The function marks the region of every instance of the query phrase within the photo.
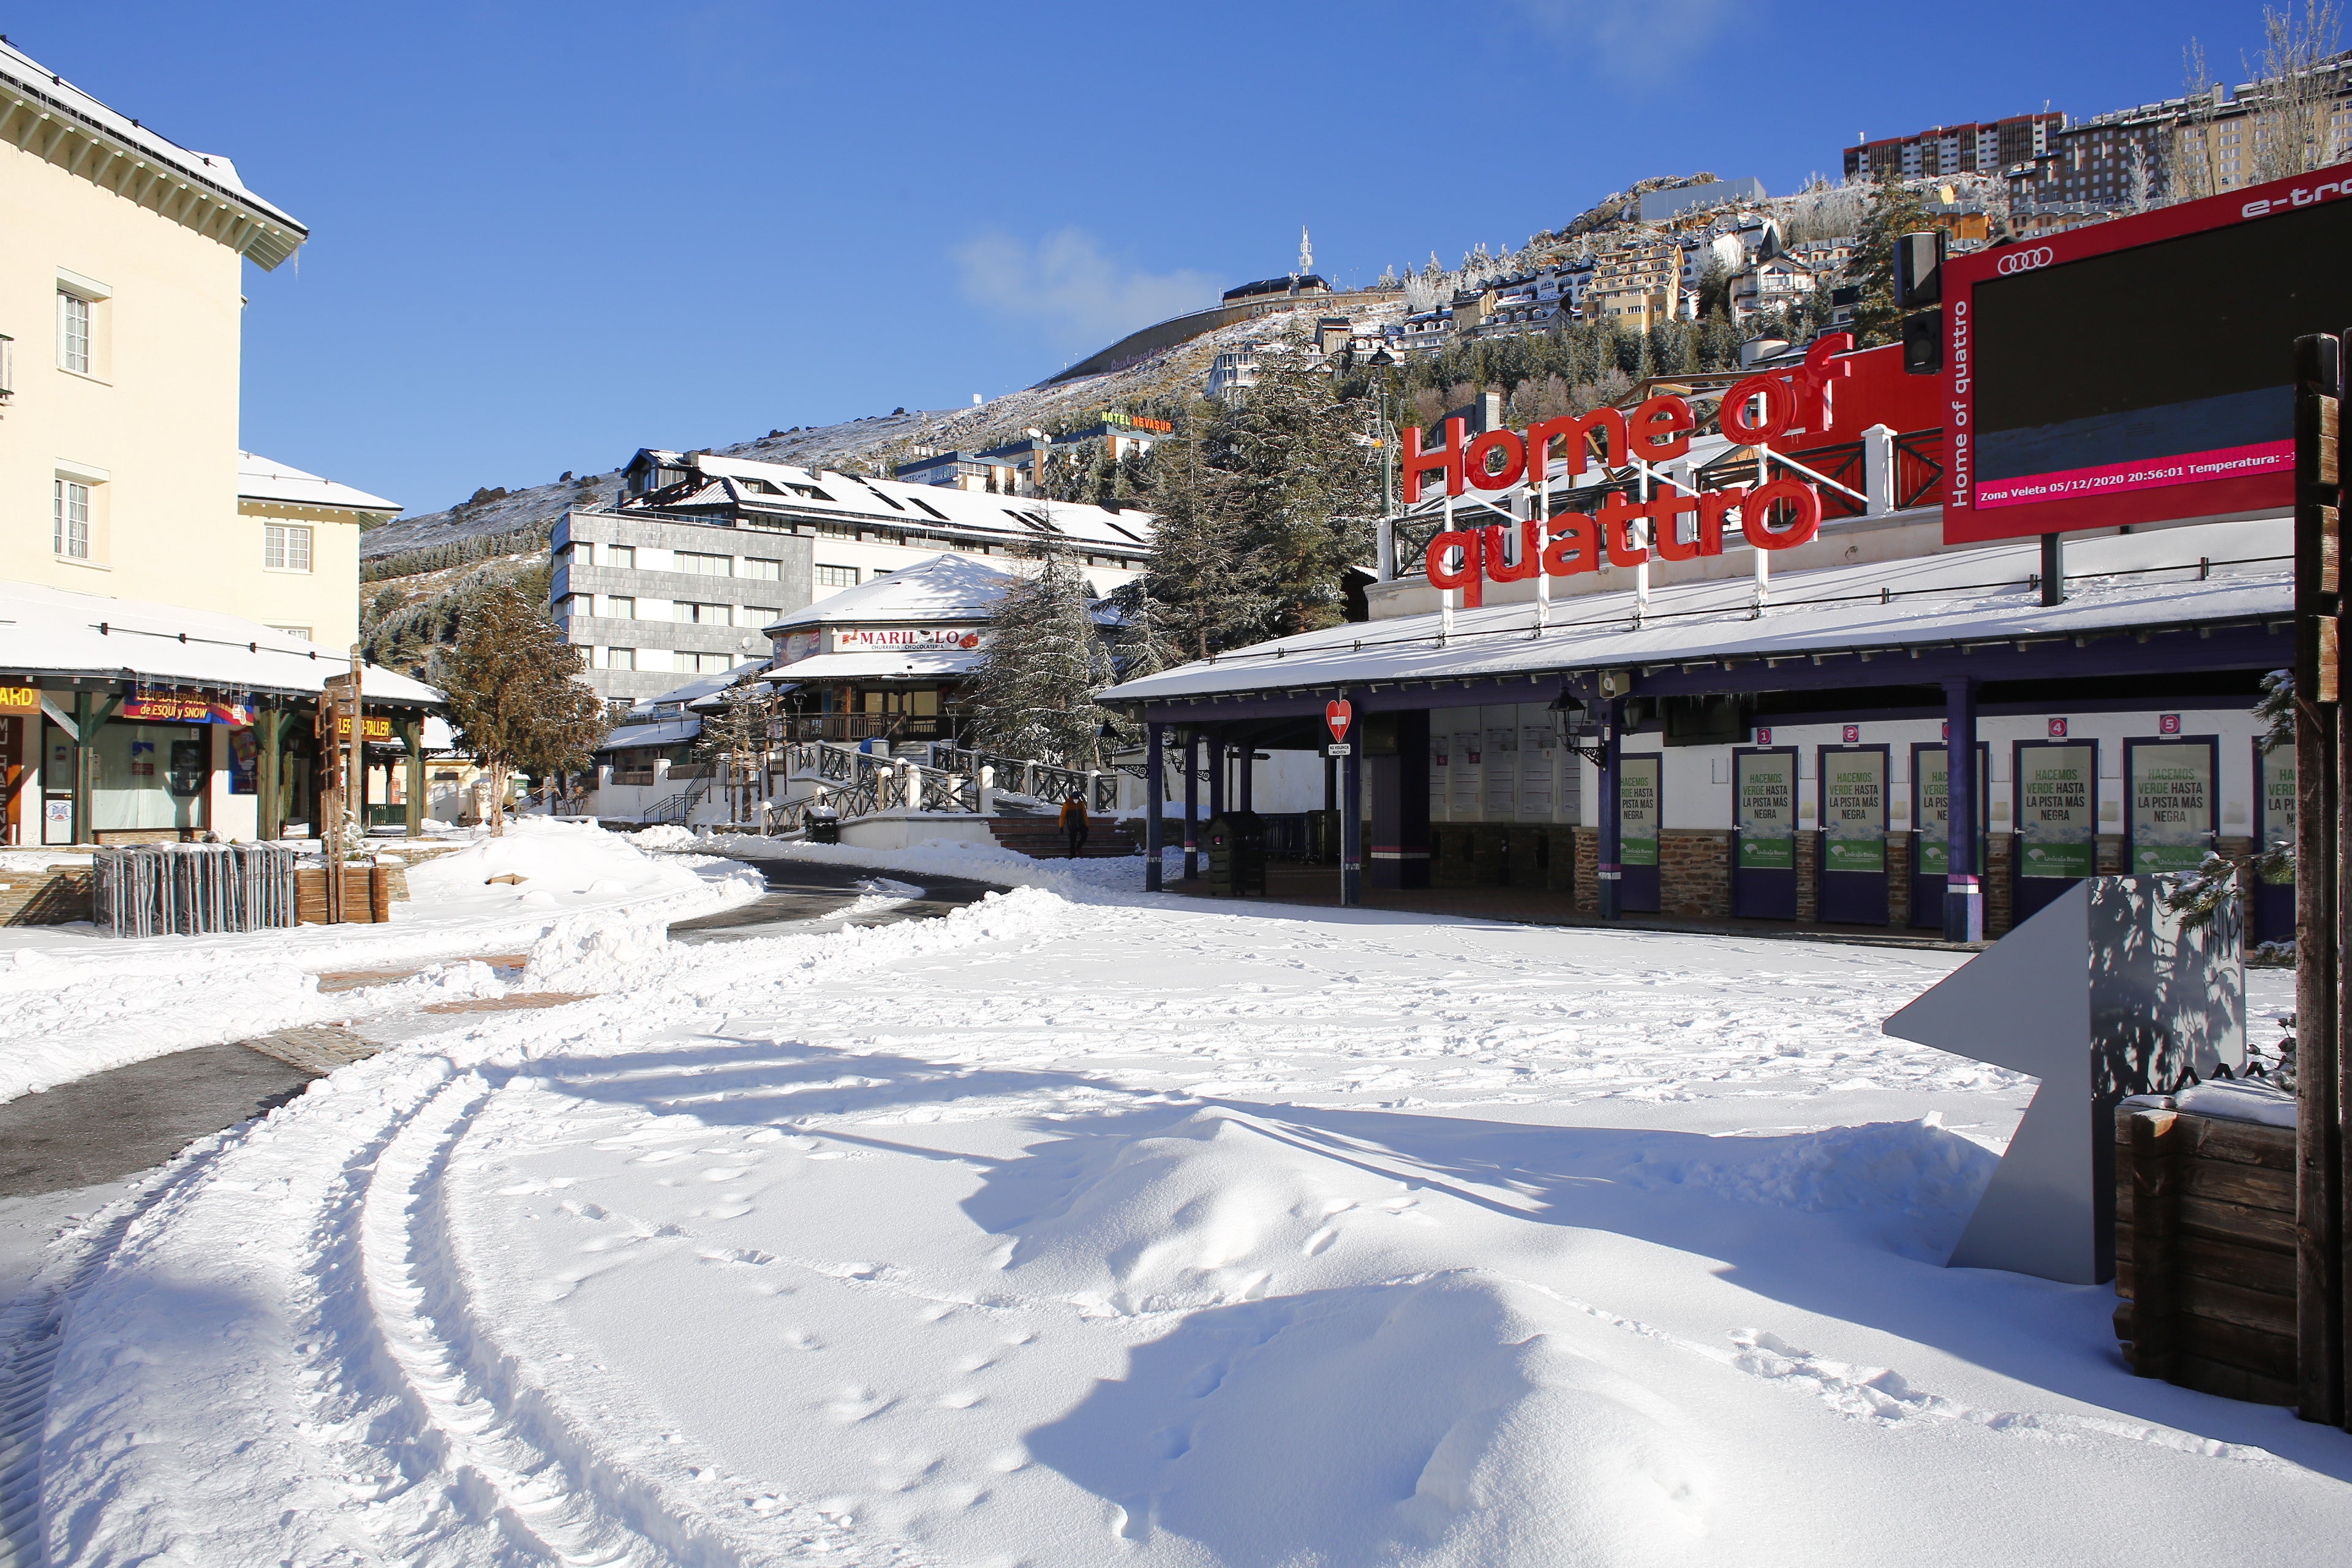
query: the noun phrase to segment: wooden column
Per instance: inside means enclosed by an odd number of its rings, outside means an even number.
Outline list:
[[[257,754],[256,758],[257,837],[265,841],[282,836],[283,814],[280,760],[282,716],[275,708],[258,708],[255,715]]]
[[[405,793],[405,835],[410,838],[421,837],[426,767],[422,753],[422,721],[420,717],[404,720],[401,731],[404,742],[407,785]]]
[[[2306,1420],[2342,1426],[2352,1407],[2347,1398],[2346,1171],[2343,1006],[2346,876],[2343,770],[2352,764],[2345,742],[2339,680],[2342,344],[2330,336],[2299,338],[2295,345],[2295,548],[2297,826],[2296,908],[2296,1303],[2298,1413]]]
[[[1198,763],[1200,739],[1197,731],[1187,730],[1185,733],[1183,752],[1185,819],[1182,841],[1183,853],[1182,878],[1189,880],[1198,876],[1198,817],[1200,771]]]
[[[1164,723],[1151,722],[1147,725],[1146,810],[1146,846],[1145,890],[1155,892],[1162,890],[1162,849],[1164,838]]]

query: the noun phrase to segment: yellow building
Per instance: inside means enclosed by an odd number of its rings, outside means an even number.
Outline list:
[[[380,515],[391,503],[365,496],[360,514],[279,519],[314,531],[305,569],[288,568],[284,534],[270,554],[262,508],[242,500],[239,442],[241,258],[270,270],[287,260],[308,236],[304,226],[247,188],[229,158],[191,151],[117,112],[12,47],[0,44],[0,306],[8,364],[0,412],[0,576],[71,591],[205,607],[271,625],[309,628],[320,644],[347,649],[357,626],[357,515]]]
[[[358,638],[360,529],[397,512],[396,504],[239,451],[241,261],[273,270],[307,239],[305,226],[248,189],[227,157],[191,151],[114,110],[0,42],[0,843],[82,844],[152,837],[271,837],[314,813],[316,748],[308,731],[319,692]],[[385,671],[367,671],[363,690],[399,729],[433,705],[435,692]]]
[[[392,520],[402,510],[399,504],[248,452],[238,452],[237,509],[241,521],[228,548],[243,559],[259,561],[261,570],[238,614],[332,650],[346,650],[360,638],[358,590],[360,542],[363,528]]]
[[[1672,246],[1624,249],[1602,258],[1583,297],[1582,310],[1587,319],[1612,318],[1628,330],[1643,331],[1678,316],[1682,304],[1679,250]]]

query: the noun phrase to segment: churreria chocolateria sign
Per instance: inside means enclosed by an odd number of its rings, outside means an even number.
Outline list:
[[[1425,570],[1433,586],[1461,590],[1465,608],[1481,605],[1484,584],[1598,571],[1602,564],[1633,568],[1654,558],[1680,563],[1723,552],[1727,518],[1737,511],[1748,539],[1760,549],[1787,550],[1814,539],[1822,516],[1816,487],[1785,475],[1751,489],[1735,485],[1692,491],[1669,483],[1646,503],[1612,492],[1595,515],[1570,512],[1436,533],[1426,549]],[[1565,483],[1574,485],[1601,446],[1606,467],[1662,464],[1686,455],[1697,420],[1686,397],[1660,394],[1628,412],[1609,408],[1536,422],[1523,432],[1497,428],[1469,437],[1463,418],[1446,420],[1441,444],[1425,447],[1418,426],[1406,429],[1402,444],[1403,499],[1408,506],[1421,501],[1424,475],[1442,474],[1446,496],[1500,491],[1542,482],[1556,454],[1565,458]],[[1846,370],[1832,358],[1853,347],[1849,333],[1818,340],[1800,364],[1746,379],[1723,397],[1722,427],[1736,441],[1763,447],[1791,428],[1820,430],[1828,424],[1829,386]]]

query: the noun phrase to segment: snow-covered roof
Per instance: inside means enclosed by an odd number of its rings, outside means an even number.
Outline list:
[[[1016,575],[959,554],[941,554],[914,566],[898,570],[828,596],[769,624],[769,632],[845,623],[925,624],[986,620],[1000,597],[1019,580]]]
[[[1746,657],[1800,657],[1810,652],[2011,641],[2287,616],[2292,609],[2292,524],[2285,519],[2267,519],[2073,541],[2066,545],[2067,600],[2046,607],[2027,584],[2041,563],[2038,541],[1773,576],[1766,614],[1754,616],[1749,578],[1727,578],[1656,586],[1641,618],[1630,590],[1554,602],[1547,631],[1535,632],[1535,605],[1524,601],[1455,612],[1448,633],[1436,612],[1341,626],[1234,650],[1116,687],[1102,694],[1103,701],[1144,702],[1388,680],[1521,675]]]
[[[317,693],[327,677],[349,671],[349,657],[243,618],[205,610],[81,593],[18,582],[0,582],[0,673],[81,676],[277,693]],[[362,668],[362,699],[415,705],[440,703],[440,691],[395,672],[370,666]]]
[[[738,665],[724,672],[706,672],[672,689],[653,698],[643,700],[637,707],[677,703],[691,703],[715,695],[757,673],[765,664],[765,659],[752,659]]]
[[[694,738],[700,733],[702,722],[699,717],[689,717],[627,725],[614,729],[595,750],[601,752],[629,748],[650,747],[675,743]]]
[[[778,667],[768,677],[783,687],[828,680],[950,678],[968,674],[986,658],[983,650],[928,649],[879,650],[819,655]]]
[[[646,448],[632,462],[698,472],[704,479],[758,479],[774,488],[773,495],[753,488],[735,490],[740,505],[797,515],[876,518],[917,530],[941,525],[1011,538],[1057,541],[1084,549],[1087,545],[1132,554],[1149,548],[1152,536],[1152,514],[1126,509],[1116,512],[1103,507],[848,475],[761,460]],[[665,501],[664,509],[714,503],[722,499],[705,487],[688,500]]]
[[[397,514],[403,505],[247,451],[239,451],[238,495],[241,499],[306,507]]]
[[[0,129],[17,141],[16,121],[28,113],[35,121],[53,121],[63,132],[97,144],[100,155],[76,157],[75,165],[84,176],[110,189],[142,179],[139,171],[151,166],[181,187],[241,210],[247,221],[244,233],[225,227],[222,240],[268,270],[281,263],[308,237],[306,226],[247,187],[228,156],[194,152],[121,114],[5,41],[0,41],[0,104],[11,111],[0,116]]]

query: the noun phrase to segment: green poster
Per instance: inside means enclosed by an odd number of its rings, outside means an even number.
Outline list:
[[[1949,779],[1948,751],[1940,748],[1916,752],[1914,764],[1916,776],[1916,826],[1921,836],[1917,858],[1920,876],[1943,876],[1948,874]]]
[[[1824,750],[1821,755],[1820,807],[1824,846],[1824,867],[1828,871],[1884,873],[1885,869],[1885,753],[1877,751],[1849,752]]]
[[[2024,877],[2082,879],[2095,873],[2095,824],[2094,796],[2096,763],[2095,745],[2026,746],[2019,751],[2017,788],[2018,874]]]
[[[1621,824],[1620,865],[1626,867],[1655,867],[1658,863],[1660,762],[1657,757],[1627,757],[1622,760],[1620,791]]]
[[[1738,828],[1738,865],[1743,870],[1789,870],[1794,868],[1795,778],[1796,756],[1789,752],[1736,753],[1736,825]]]
[[[2294,747],[2290,742],[2261,755],[2263,847],[2284,846],[2292,853],[2295,838],[2296,805],[2296,765]],[[2292,864],[2263,874],[2264,881],[2279,885],[2292,885],[2294,879]]]
[[[2212,749],[2208,743],[2197,743],[2135,745],[2130,751],[2128,865],[2133,874],[2156,874],[2195,870],[2212,843]]]
[[[1948,753],[1944,748],[1922,749],[1914,754],[1917,780],[1917,826],[1920,836],[1918,868],[1920,876],[1946,876],[1949,868],[1949,809]],[[1979,834],[1979,859],[1981,871],[1983,821],[1982,761],[1980,755],[1978,778],[1979,808],[1976,824]]]

